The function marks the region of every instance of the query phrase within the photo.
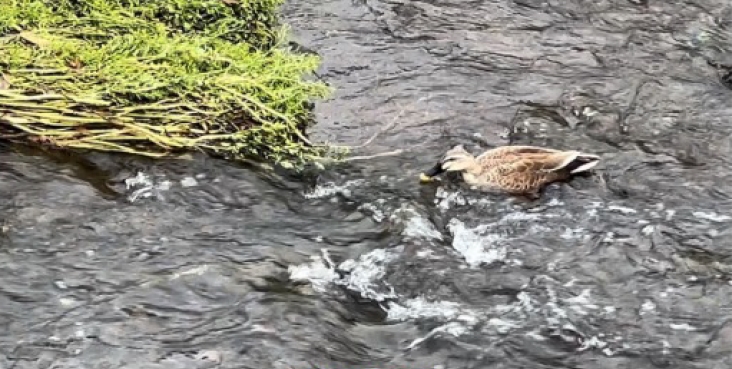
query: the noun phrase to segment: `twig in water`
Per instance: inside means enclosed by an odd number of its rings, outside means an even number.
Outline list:
[[[359,156],[354,156],[344,159],[344,161],[348,161],[365,160],[373,159],[378,157],[395,156],[403,153],[405,151],[402,149],[398,149],[392,151],[384,152],[371,155]],[[412,147],[413,148],[417,146]]]
[[[398,120],[406,110],[406,108],[402,108],[396,116],[392,120],[389,124],[383,127],[376,132],[363,143],[359,145],[355,146],[347,147],[351,149],[356,149],[363,148],[371,144],[377,137],[386,132],[392,129],[396,126]],[[428,95],[420,98],[414,103],[408,106],[412,106],[432,96]]]
[[[516,132],[516,123],[520,114],[522,110],[522,106],[520,105],[515,112],[514,115],[509,123],[508,128],[509,129],[508,136],[509,145],[513,144]]]

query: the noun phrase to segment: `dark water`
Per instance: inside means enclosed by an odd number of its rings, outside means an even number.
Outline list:
[[[338,89],[334,98],[319,104],[315,139],[351,144],[361,142],[402,113],[395,128],[359,154],[405,149],[402,155],[354,162],[312,180],[288,177],[211,159],[157,162],[100,155],[84,157],[52,156],[0,147],[0,344],[0,368],[427,368],[729,368],[732,364],[732,200],[732,117],[730,32],[732,9],[726,1],[404,1],[292,0],[284,9],[299,43],[325,58],[320,76]],[[529,203],[497,195],[482,195],[451,184],[419,186],[415,178],[444,150],[460,142],[473,151],[509,142],[577,149],[603,156],[596,176],[551,187],[540,201]]]

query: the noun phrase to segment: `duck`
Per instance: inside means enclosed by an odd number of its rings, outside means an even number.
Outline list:
[[[456,172],[460,173],[464,182],[470,186],[485,191],[499,191],[515,195],[522,195],[534,199],[538,198],[541,190],[547,185],[553,182],[565,181],[577,174],[588,172],[596,166],[600,160],[599,156],[572,150],[559,150],[545,147],[512,145],[493,148],[486,151],[476,157],[466,150],[463,145],[457,145],[446,152],[434,166],[420,175],[420,181],[424,183],[431,182],[437,177],[448,172]]]

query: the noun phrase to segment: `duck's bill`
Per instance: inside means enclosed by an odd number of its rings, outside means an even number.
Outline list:
[[[423,182],[429,182],[433,180],[433,178],[445,172],[445,171],[442,167],[441,163],[437,163],[432,168],[420,174],[420,181]]]

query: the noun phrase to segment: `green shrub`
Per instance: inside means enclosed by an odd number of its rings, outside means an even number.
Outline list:
[[[254,157],[285,164],[296,164],[321,156],[326,148],[310,146],[302,133],[311,122],[310,99],[325,97],[330,90],[322,83],[307,81],[304,77],[316,69],[320,60],[315,56],[293,54],[277,46],[284,40],[285,28],[277,24],[276,12],[281,0],[0,0],[0,132],[5,139],[31,141],[63,148],[113,151],[158,156],[189,150],[202,150],[235,158]]]

